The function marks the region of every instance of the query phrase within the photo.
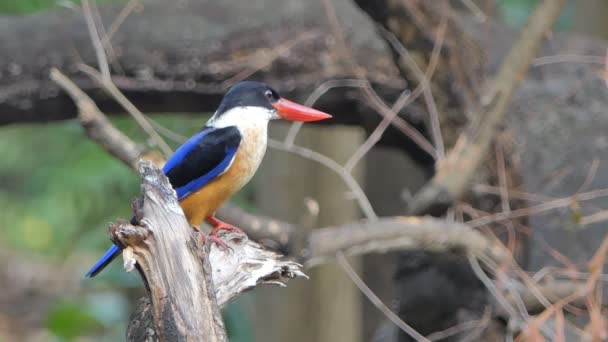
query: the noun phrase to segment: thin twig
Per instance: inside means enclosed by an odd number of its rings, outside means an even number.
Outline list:
[[[351,88],[362,88],[366,86],[367,82],[356,79],[339,79],[337,80],[332,80],[326,81],[322,83],[309,95],[304,104],[310,107],[314,105],[318,100],[330,90],[334,88],[350,87]],[[284,140],[284,143],[286,147],[293,145],[296,137],[304,123],[301,122],[294,122],[291,126]]]
[[[398,116],[394,116],[391,123],[415,143],[424,151],[436,161],[438,157],[438,153],[434,146],[415,128],[406,121]],[[390,116],[394,113],[391,110],[375,91],[369,86],[363,88],[364,93],[368,101],[368,104],[376,110],[382,117]]]
[[[403,58],[405,62],[411,70],[413,74],[417,79],[419,84],[423,84],[423,95],[428,110],[430,127],[432,139],[437,153],[437,159],[440,160],[445,157],[445,149],[441,132],[438,110],[432,92],[430,85],[430,81],[425,75],[409,52],[394,34],[381,26],[379,26],[380,31],[384,34],[387,40],[393,47]],[[443,16],[440,23],[437,40],[439,40],[443,45],[443,40],[445,37],[445,30],[447,26],[447,17]]]
[[[110,79],[108,80],[104,79],[101,74],[89,66],[84,64],[79,64],[79,70],[80,70],[89,76],[100,86],[112,96],[135,120],[138,124],[150,137],[166,156],[173,154],[171,149],[164,140],[156,131],[148,121],[143,113],[134,105],[123,94]]]
[[[417,194],[409,209],[411,214],[441,214],[469,189],[469,184],[475,175],[478,168],[485,159],[488,149],[505,114],[516,90],[522,82],[532,60],[540,47],[542,40],[551,29],[562,9],[566,0],[543,0],[529,17],[527,26],[521,33],[518,39],[503,62],[492,82],[486,87],[481,97],[482,108],[477,112],[446,157],[438,166],[435,175]]]
[[[595,178],[600,165],[600,161],[598,158],[594,158],[592,162],[586,177],[585,179],[579,188],[575,193],[579,193],[586,189],[593,181]]]
[[[443,330],[434,332],[426,336],[429,340],[433,341],[437,341],[442,340],[462,332],[472,330],[477,327],[481,327],[483,329],[487,323],[491,318],[491,310],[487,307],[485,308],[483,316],[479,319],[467,321],[458,324]]]
[[[608,189],[600,189],[591,191],[553,200],[529,207],[517,209],[507,213],[497,213],[484,216],[469,221],[466,223],[472,227],[478,227],[500,221],[534,215],[548,211],[569,206],[574,200],[581,201],[585,201],[608,196]]]
[[[557,54],[559,55],[554,55],[538,57],[534,59],[531,65],[535,67],[559,63],[573,63],[594,64],[603,65],[605,57],[603,56],[582,55],[576,54]]]
[[[124,75],[124,70],[118,61],[116,54],[112,45],[110,44],[102,44],[102,45],[106,54],[108,61],[117,73]],[[102,43],[106,38],[107,34],[105,28],[100,12],[95,1],[93,1],[91,5],[92,14],[94,15],[95,23],[98,30],[98,34]]]
[[[247,67],[242,71],[222,82],[222,87],[226,89],[235,84],[247,78],[263,68],[265,68],[271,64],[278,58],[282,56],[301,43],[316,37],[317,33],[309,31],[300,34],[295,37],[292,37],[285,42],[273,48],[269,53],[265,53],[263,58],[255,63],[254,67]]]
[[[491,279],[487,276],[477,261],[477,257],[467,252],[467,257],[470,265],[473,271],[479,280],[484,284],[487,289],[494,297],[500,305],[509,315],[513,319],[518,318],[517,312],[502,294],[498,290]]]
[[[129,0],[111,24],[108,30],[106,35],[102,41],[103,46],[107,48],[111,43],[112,38],[126,19],[132,12],[136,8],[139,3],[139,0]]]
[[[593,214],[584,216],[580,218],[579,224],[582,226],[586,226],[594,223],[601,222],[608,220],[608,210],[603,210]]]
[[[332,0],[323,0],[323,4],[325,8],[325,12],[333,34],[337,42],[338,52],[346,60],[354,76],[366,85],[362,88],[370,106],[383,117],[392,116],[391,110],[370,85],[369,81],[365,76],[365,72],[357,63],[351,51],[348,47],[336,13]],[[419,146],[423,150],[429,154],[433,159],[437,159],[437,152],[434,147],[430,144],[426,138],[406,121],[395,115],[391,123]]]
[[[108,61],[105,52],[103,45],[100,40],[96,25],[93,16],[89,0],[82,0],[82,4],[83,12],[89,34],[91,40],[96,54],[99,69],[104,80],[109,80],[111,79]]]
[[[443,20],[438,32],[438,38],[435,42],[428,66],[424,78],[428,82],[420,82],[414,91],[410,93],[403,92],[393,105],[391,109],[392,113],[383,117],[383,119],[367,139],[348,160],[344,166],[348,171],[352,170],[359,160],[363,158],[380,139],[390,124],[402,109],[404,107],[416,99],[420,93],[424,93],[426,88],[430,86],[430,81],[435,70],[438,64],[446,28],[445,20]]]
[[[302,147],[294,145],[288,147],[281,142],[272,139],[268,139],[268,145],[269,147],[284,151],[294,153],[304,158],[320,163],[340,176],[351,190],[357,201],[364,215],[370,220],[377,220],[378,218],[370,202],[362,188],[350,173],[345,170],[342,166],[332,159],[315,151]]]
[[[486,21],[487,17],[480,7],[475,4],[472,0],[460,0],[463,5],[468,8],[471,13],[475,16],[478,21],[482,23]]]
[[[122,161],[132,168],[136,167],[139,159],[145,156],[145,149],[135,143],[111,124],[107,118],[97,107],[93,100],[68,78],[57,69],[53,67],[50,72],[50,78],[57,84],[72,98],[78,109],[79,113],[78,117],[87,135],[98,144],[104,148],[109,154]]]
[[[531,193],[519,190],[513,189],[509,189],[509,196],[512,198],[521,199],[527,201],[538,202],[542,202],[551,201],[557,198],[553,197],[535,193]],[[475,184],[472,189],[473,193],[491,194],[500,196],[502,190],[498,187],[490,185],[484,184]]]
[[[423,336],[405,322],[388,307],[375,294],[362,280],[348,262],[345,256],[340,251],[336,255],[337,262],[349,277],[351,280],[376,308],[380,310],[384,315],[402,330],[415,340],[425,342],[430,342],[430,340]]]

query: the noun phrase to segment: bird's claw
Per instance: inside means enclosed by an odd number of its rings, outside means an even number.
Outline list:
[[[220,237],[213,235],[210,234],[208,237],[209,240],[217,245],[219,249],[233,251],[231,247],[226,244]],[[202,243],[205,244],[207,240],[207,238],[203,233],[201,236]]]
[[[232,225],[225,223],[220,223],[212,229],[209,235],[212,236],[217,236],[218,232],[222,230],[232,231],[237,233],[239,234],[246,235],[241,229]]]

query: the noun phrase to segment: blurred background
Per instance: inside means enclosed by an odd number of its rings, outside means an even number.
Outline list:
[[[0,341],[123,341],[130,313],[144,292],[137,274],[126,274],[118,261],[95,279],[83,279],[86,270],[108,246],[107,224],[130,215],[130,201],[139,194],[137,175],[86,137],[71,99],[47,78],[52,65],[66,73],[93,98],[112,123],[134,140],[149,145],[150,141],[131,117],[89,77],[78,70],[81,63],[98,67],[80,2],[68,0],[0,0],[0,277]],[[440,17],[418,0],[403,1],[402,8],[390,1],[321,0],[309,1],[290,0],[220,1],[103,0],[91,2],[93,19],[100,30],[115,84],[158,125],[172,149],[204,124],[229,86],[243,79],[265,80],[290,99],[311,104],[336,116],[332,122],[304,126],[294,143],[321,153],[344,165],[378,126],[382,117],[354,85],[353,59],[374,90],[390,106],[404,89],[413,90],[419,81],[402,67],[379,25],[394,31],[424,71],[428,64]],[[466,195],[449,208],[447,216],[465,222],[498,213],[520,211],[511,218],[477,227],[507,243],[522,268],[532,276],[541,272],[587,273],[587,263],[605,238],[608,201],[600,190],[608,187],[608,95],[605,72],[608,4],[605,0],[570,0],[512,103],[485,161]],[[231,341],[410,341],[365,299],[340,268],[332,263],[306,271],[312,279],[291,281],[286,289],[259,288],[242,296],[223,311]],[[449,14],[444,49],[431,83],[446,149],[450,150],[469,118],[465,114],[479,108],[481,90],[508,52],[516,36],[539,1],[528,0],[438,1]],[[350,261],[371,289],[405,321],[425,335],[482,317],[490,302],[485,289],[459,255],[411,250],[354,257]],[[283,150],[270,148],[256,178],[231,202],[252,213],[267,215],[311,229],[350,222],[366,217],[343,179],[323,165]],[[378,216],[406,215],[413,196],[434,173],[434,159],[395,126],[388,126],[371,150],[351,168]],[[399,116],[430,139],[428,109],[422,97],[400,110]],[[270,137],[283,142],[292,126],[273,122]],[[567,313],[583,332],[590,321],[582,310]],[[503,340],[487,332],[483,332],[469,340]],[[464,340],[463,334],[457,332],[442,340]],[[311,203],[318,203],[319,213],[309,211]],[[499,319],[494,331],[505,333]]]

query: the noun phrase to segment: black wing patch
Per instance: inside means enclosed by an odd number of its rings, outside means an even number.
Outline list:
[[[234,126],[222,128],[212,128],[206,129],[191,138],[176,151],[167,162],[163,170],[172,185],[176,191],[180,200],[192,192],[202,187],[218,176],[225,172],[230,165],[236,153],[241,141],[241,135],[238,129]]]

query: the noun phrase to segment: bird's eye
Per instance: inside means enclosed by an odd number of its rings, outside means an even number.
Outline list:
[[[265,95],[269,100],[273,100],[274,99],[274,95],[272,91],[270,90],[266,90]]]

